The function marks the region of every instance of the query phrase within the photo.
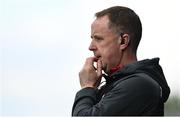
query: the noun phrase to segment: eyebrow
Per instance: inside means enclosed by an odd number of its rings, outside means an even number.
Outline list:
[[[102,38],[102,36],[95,34],[96,35],[91,35],[91,38],[94,38],[92,37],[97,38]]]

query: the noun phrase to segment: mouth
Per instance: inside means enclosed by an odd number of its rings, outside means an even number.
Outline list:
[[[95,57],[97,60],[101,59],[101,56],[97,55],[99,56],[95,55]]]

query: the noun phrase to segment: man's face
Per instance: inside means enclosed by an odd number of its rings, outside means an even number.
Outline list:
[[[102,61],[103,70],[108,74],[111,68],[116,66],[116,65],[120,64],[121,53],[120,48],[120,41],[119,37],[113,30],[109,28],[109,21],[108,16],[104,16],[99,18],[98,18],[92,23],[91,28],[91,36],[92,40],[90,45],[89,48],[90,51],[93,51],[94,55],[94,56]]]

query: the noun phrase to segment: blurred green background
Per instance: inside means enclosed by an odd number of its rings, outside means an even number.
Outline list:
[[[165,115],[168,116],[180,116],[180,96],[176,95],[171,95],[173,96],[170,96],[168,100],[165,104]]]

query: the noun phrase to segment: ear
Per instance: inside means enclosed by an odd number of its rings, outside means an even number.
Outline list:
[[[124,50],[128,47],[130,39],[129,40],[129,35],[127,34],[123,34],[120,38],[119,36],[120,40],[120,49],[123,50]]]

